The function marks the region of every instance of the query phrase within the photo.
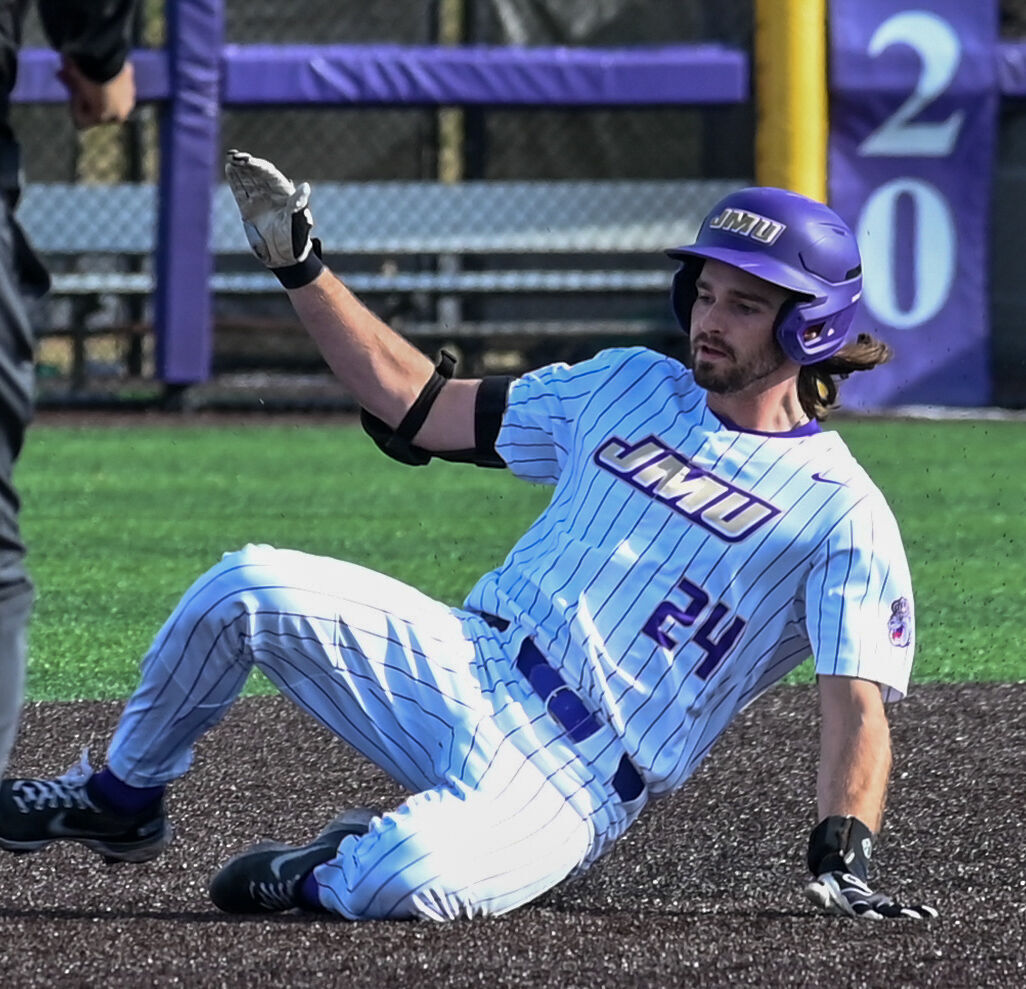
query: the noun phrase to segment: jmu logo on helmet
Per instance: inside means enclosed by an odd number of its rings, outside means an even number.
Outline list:
[[[724,209],[709,221],[710,228],[719,229],[755,240],[761,243],[772,245],[787,228],[785,224],[746,210],[729,207]]]

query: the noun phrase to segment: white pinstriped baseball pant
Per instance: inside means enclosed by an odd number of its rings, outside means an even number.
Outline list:
[[[350,919],[423,917],[438,920],[499,914],[526,903],[602,856],[640,813],[646,795],[625,804],[610,782],[623,752],[613,731],[605,726],[584,741],[572,744],[512,662],[522,635],[497,631],[476,615],[448,607],[391,578],[338,560],[253,545],[226,556],[188,590],[143,659],[141,684],[126,705],[108,752],[108,766],[127,783],[145,787],[169,782],[189,770],[194,741],[224,716],[255,665],[285,694],[413,793],[395,810],[375,819],[368,835],[344,838],[335,857],[315,871],[323,906]]]

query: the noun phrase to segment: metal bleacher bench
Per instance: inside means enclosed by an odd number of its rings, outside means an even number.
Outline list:
[[[688,180],[684,181],[484,181],[449,185],[434,182],[314,183],[312,207],[327,261],[338,255],[375,256],[376,267],[363,271],[336,267],[356,293],[430,293],[459,296],[487,293],[665,292],[671,267],[660,259],[663,249],[690,241],[711,204],[740,184],[728,181]],[[72,264],[54,265],[53,294],[67,296],[94,294],[146,295],[155,289],[152,255],[156,245],[157,188],[148,184],[93,185],[41,183],[26,186],[17,214],[35,246],[46,256],[78,259]],[[214,260],[250,255],[235,205],[226,185],[215,189],[210,244]],[[280,291],[276,279],[261,270],[219,270],[216,264],[208,286],[215,293],[248,294]],[[516,257],[517,264],[464,271],[463,258],[499,256]],[[623,263],[625,255],[650,256],[649,268]],[[429,270],[417,270],[412,258],[434,258]],[[590,256],[587,265],[566,266],[569,257]]]

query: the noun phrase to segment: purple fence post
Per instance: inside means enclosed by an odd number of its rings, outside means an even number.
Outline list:
[[[187,384],[205,380],[210,376],[212,348],[212,302],[208,285],[213,263],[209,249],[213,185],[218,153],[219,125],[220,61],[224,29],[223,0],[174,0],[166,9],[172,95],[162,120],[156,273],[155,310],[157,378],[169,384]]]

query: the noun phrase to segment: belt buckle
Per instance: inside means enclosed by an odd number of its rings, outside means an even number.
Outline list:
[[[598,721],[588,710],[582,701],[566,684],[562,684],[550,693],[545,702],[548,713],[561,724],[572,741],[579,742],[589,737],[599,729]]]

